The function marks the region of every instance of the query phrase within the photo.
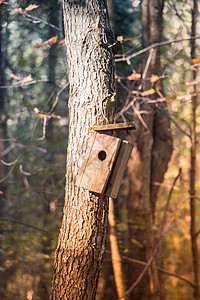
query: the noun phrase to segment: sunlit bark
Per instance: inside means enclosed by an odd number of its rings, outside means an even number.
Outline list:
[[[68,148],[66,183],[66,195],[63,219],[55,257],[55,265],[53,274],[51,299],[95,299],[97,283],[104,253],[107,228],[108,206],[108,201],[107,197],[78,188],[75,185],[76,176],[81,164],[82,157],[87,149],[89,136],[90,126],[104,122],[106,117],[112,123],[115,105],[114,96],[114,72],[112,50],[107,46],[112,40],[112,34],[109,26],[106,3],[103,1],[86,0],[78,1],[64,1],[64,17],[65,35],[68,59],[70,88],[69,110],[70,118]]]

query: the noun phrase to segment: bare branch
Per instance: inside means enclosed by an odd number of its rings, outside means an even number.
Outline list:
[[[20,83],[20,82],[16,84],[3,86],[0,86],[0,89],[13,88],[21,87],[37,83],[44,82],[48,82],[49,80],[47,79],[43,79],[45,80],[35,80],[25,83]]]
[[[163,220],[160,233],[160,237],[155,247],[151,256],[147,262],[144,268],[137,279],[127,291],[119,298],[117,300],[123,299],[123,297],[124,297],[130,293],[137,285],[143,277],[151,264],[159,249],[163,236],[163,234],[166,228],[166,224],[169,222],[165,223],[166,217],[167,212],[169,204],[174,187],[181,173],[181,169],[179,169],[179,173],[178,174],[174,180],[166,202],[165,209],[164,213]]]
[[[124,55],[123,56],[122,54],[122,58],[119,58],[115,59],[115,62],[127,61],[144,53],[150,50],[155,48],[165,46],[174,43],[178,43],[183,41],[187,41],[191,40],[198,39],[200,38],[200,35],[196,36],[194,36],[186,38],[170,40],[158,43],[156,43],[145,48],[141,50],[126,57],[123,57]]]
[[[49,234],[49,233],[48,231],[33,225],[27,223],[12,219],[13,218],[0,217],[1,222],[2,221],[9,222],[22,225],[28,227],[32,228],[36,230],[44,232]]]
[[[32,22],[32,20],[37,22],[38,23],[42,23],[54,29],[56,29],[56,30],[61,32],[62,30],[58,27],[52,24],[48,23],[48,22],[37,17],[31,15],[27,13],[22,15],[27,19],[29,18]]]
[[[51,109],[49,113],[50,115],[54,110],[56,105],[57,105],[59,98],[60,94],[69,86],[69,82],[67,82],[58,92],[56,96],[55,102],[53,104]]]

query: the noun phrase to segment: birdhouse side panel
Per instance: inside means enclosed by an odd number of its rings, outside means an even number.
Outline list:
[[[119,152],[114,165],[113,170],[109,179],[106,191],[106,195],[115,199],[117,197],[123,178],[125,170],[126,170],[127,164],[133,148],[133,144],[130,143],[130,142],[123,140],[120,147]]]

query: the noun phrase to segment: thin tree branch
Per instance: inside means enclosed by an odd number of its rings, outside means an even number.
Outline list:
[[[179,43],[179,42],[191,40],[198,39],[200,38],[200,35],[196,36],[194,36],[186,38],[170,40],[158,43],[156,43],[145,48],[133,54],[126,57],[122,57],[122,58],[115,59],[115,62],[127,61],[146,52],[150,50],[155,48],[165,46],[174,43]]]
[[[43,23],[48,26],[54,29],[55,29],[60,32],[62,31],[61,29],[54,25],[49,23],[48,22],[37,17],[31,15],[27,13],[22,15],[24,16],[24,17],[28,19],[29,18],[34,21],[37,21],[37,23]]]
[[[19,83],[12,85],[0,86],[0,89],[14,88],[21,87],[37,83],[43,82],[47,82],[50,80],[46,79],[43,79],[45,80],[34,80],[30,82],[24,83]]]
[[[159,267],[157,267],[159,271],[170,276],[176,277],[176,278],[180,279],[180,280],[185,282],[190,285],[190,286],[194,288],[194,284],[190,281],[180,275],[169,271],[165,269],[158,266]],[[121,258],[130,262],[131,262],[141,265],[145,266],[146,264],[146,262],[139,260],[130,258],[125,256],[121,256]],[[106,250],[106,253],[111,253],[110,251]]]
[[[60,94],[69,86],[69,82],[67,82],[58,92],[56,96],[55,102],[53,104],[51,109],[49,113],[50,115],[54,110],[56,105],[57,105],[59,98]]]
[[[27,223],[12,219],[13,218],[0,217],[1,222],[2,221],[9,222],[22,225],[27,227],[32,228],[36,230],[44,232],[49,234],[49,231],[45,230],[34,225],[29,224]]]

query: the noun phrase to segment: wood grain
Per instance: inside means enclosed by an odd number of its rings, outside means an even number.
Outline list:
[[[123,179],[124,173],[126,169],[127,164],[133,148],[133,144],[125,140],[123,140],[121,144],[119,152],[115,163],[113,167],[113,170],[109,179],[108,186],[107,185],[106,195],[110,197],[115,199],[117,196]]]
[[[87,152],[85,157],[81,168],[77,176],[76,185],[97,193],[104,194],[108,180],[110,175],[118,152],[121,142],[122,141],[118,138],[95,132],[91,134],[90,141],[89,143],[90,147]],[[100,152],[106,156],[106,158],[102,160],[98,158]]]

